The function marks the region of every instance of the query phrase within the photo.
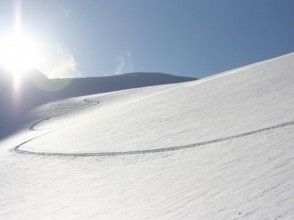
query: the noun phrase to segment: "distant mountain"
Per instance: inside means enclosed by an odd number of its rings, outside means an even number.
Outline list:
[[[15,129],[22,121],[25,113],[34,107],[48,102],[65,98],[108,92],[127,89],[149,86],[174,83],[196,80],[195,78],[178,76],[161,73],[145,73],[141,72],[135,73],[131,73],[101,77],[79,78],[48,79],[45,75],[38,71],[34,70],[27,72],[21,80],[18,86],[12,75],[0,69],[0,84],[1,94],[0,101],[1,105],[0,114],[0,121],[1,125],[0,132],[0,138],[6,133]]]
[[[63,87],[63,85],[67,85],[65,88],[57,92],[58,97],[68,97],[85,95],[98,93],[105,92],[115,91],[120,90],[134,88],[157,85],[175,83],[188,81],[195,80],[195,78],[178,76],[168,74],[160,73],[148,73],[138,72],[136,73],[129,73],[120,75],[116,75],[101,77],[84,78],[64,79],[54,79],[49,81],[50,88],[56,88]]]

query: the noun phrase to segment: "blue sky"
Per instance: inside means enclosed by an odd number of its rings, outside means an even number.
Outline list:
[[[161,72],[198,77],[202,77],[294,51],[294,1],[290,0],[188,0],[95,0],[52,0],[48,1],[32,0],[23,0],[21,5],[23,30],[42,42],[50,52],[53,60],[51,66],[61,62],[66,63],[58,71],[69,64],[76,76],[99,76],[138,71],[151,72]],[[14,21],[15,7],[21,0],[9,1],[0,0],[0,36],[11,31]]]

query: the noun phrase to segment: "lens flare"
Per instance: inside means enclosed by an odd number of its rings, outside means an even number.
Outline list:
[[[21,75],[30,69],[35,68],[39,65],[40,58],[41,54],[40,48],[37,43],[30,39],[26,38],[19,34],[15,35],[9,35],[1,39],[0,40],[0,62],[1,66],[13,73],[15,75]]]

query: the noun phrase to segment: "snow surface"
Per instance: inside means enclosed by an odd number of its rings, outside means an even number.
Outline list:
[[[35,110],[32,116],[32,122],[27,129],[5,140],[0,143],[0,219],[294,219],[294,53],[240,68],[200,80],[182,83],[142,88],[69,99],[45,105]]]

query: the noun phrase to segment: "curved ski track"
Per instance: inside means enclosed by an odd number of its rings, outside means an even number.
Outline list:
[[[170,147],[144,150],[123,151],[117,152],[96,152],[74,153],[50,152],[42,152],[30,151],[21,149],[21,147],[41,137],[46,135],[52,132],[49,132],[25,141],[11,149],[15,152],[22,154],[36,155],[43,156],[67,157],[92,157],[96,156],[100,157],[107,156],[113,156],[130,155],[143,154],[156,153],[174,151],[198,147],[210,144],[228,141],[260,133],[285,127],[294,125],[294,121],[289,121],[283,123],[274,125],[269,127],[262,128],[255,130],[242,133],[235,135],[210,140],[201,142],[191,143],[193,144],[182,145]],[[36,131],[39,130],[35,127],[39,124],[43,122],[51,119],[60,115],[49,118],[45,118],[38,121],[31,125],[30,130]],[[93,102],[97,105],[101,102],[97,101],[92,101],[88,99],[84,99],[83,101],[89,103],[93,103]]]
[[[51,120],[53,118],[58,117],[64,114],[59,114],[61,115],[58,115],[51,117],[44,118],[37,121],[32,124],[29,128],[29,130],[34,131],[39,131],[39,129],[37,129],[37,126],[45,121]],[[88,107],[91,107],[97,105],[101,102],[97,101],[92,101],[86,98],[82,100],[87,103],[93,103],[93,105]]]

